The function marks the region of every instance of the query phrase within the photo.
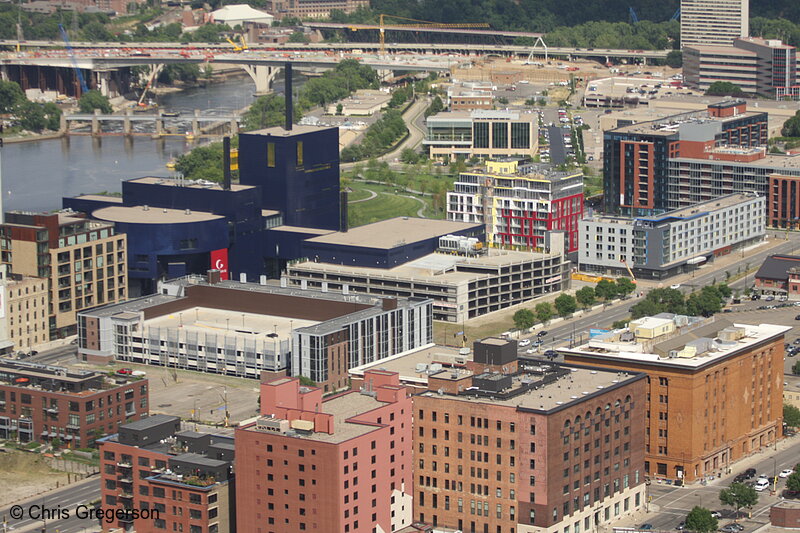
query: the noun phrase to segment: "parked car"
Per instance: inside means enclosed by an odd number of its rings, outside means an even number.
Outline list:
[[[782,492],[782,497],[786,499],[795,499],[800,498],[800,491],[796,491],[787,489]]]
[[[733,480],[734,483],[742,483],[748,479],[746,475],[742,473],[736,475]]]
[[[685,528],[685,521],[681,521],[676,527],[675,529],[679,531],[683,531]]]
[[[722,516],[720,512],[718,511],[712,511],[711,514],[712,517],[715,518],[719,519]]]
[[[679,284],[674,284],[670,286],[670,289],[677,290],[682,286]]]
[[[755,468],[749,468],[745,470],[744,474],[745,474],[747,478],[751,478],[755,476],[757,472]]]
[[[766,301],[774,301],[775,299],[776,298],[772,295],[770,295],[765,298]]]
[[[795,471],[792,469],[784,469],[779,473],[779,477],[784,478],[786,478],[790,476]]]
[[[131,375],[133,372],[134,371],[130,368],[121,368],[116,371],[117,374],[127,375]]]
[[[643,530],[653,530],[654,528],[655,527],[651,524],[649,523],[645,523],[641,525],[636,529]]]

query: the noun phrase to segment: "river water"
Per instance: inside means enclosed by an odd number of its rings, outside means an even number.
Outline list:
[[[121,191],[121,180],[145,176],[169,176],[175,174],[166,168],[166,163],[197,145],[178,136],[156,140],[146,137],[132,137],[112,136],[93,138],[89,136],[72,136],[68,138],[7,144],[1,149],[3,210],[47,211],[61,208],[61,197],[78,195],[83,193],[116,192]],[[195,109],[222,114],[244,108],[252,103],[255,86],[250,77],[238,77],[204,88],[199,88],[160,96],[157,101],[162,109],[189,114]],[[277,80],[274,88],[276,92],[283,93],[283,80]],[[306,79],[295,74],[294,86],[298,87]]]

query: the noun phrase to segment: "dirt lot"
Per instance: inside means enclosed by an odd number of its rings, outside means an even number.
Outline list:
[[[0,454],[0,508],[8,504],[53,489],[58,485],[62,486],[67,483],[68,474],[51,469],[40,454],[31,453],[13,450],[9,450]]]

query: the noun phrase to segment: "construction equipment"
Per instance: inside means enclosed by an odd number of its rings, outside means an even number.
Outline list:
[[[236,42],[230,38],[225,38],[234,48],[234,52],[241,52],[246,51],[249,49],[245,38],[243,34],[240,33],[235,35],[235,37],[238,37],[239,43]]]
[[[626,260],[622,259],[619,261],[624,264],[633,282],[636,283],[636,279],[634,275],[632,270],[628,264]]]
[[[81,71],[77,63],[74,52],[63,24],[59,24],[58,26],[63,39],[77,77],[80,83],[82,93],[85,93],[89,91],[88,87]]]
[[[629,17],[631,24],[635,24],[639,22],[639,19],[636,13],[636,12],[632,6],[629,6]]]
[[[673,15],[670,20],[677,20],[680,18],[681,12],[680,8],[679,6]]]
[[[355,25],[348,27],[352,31],[378,29],[380,40],[380,54],[385,55],[385,31],[393,29],[403,29],[411,27],[417,27],[423,30],[428,29],[466,29],[489,28],[488,23],[441,23],[426,21],[391,15],[379,14],[379,25]],[[412,24],[403,23],[386,25],[385,19],[388,18],[412,22]]]

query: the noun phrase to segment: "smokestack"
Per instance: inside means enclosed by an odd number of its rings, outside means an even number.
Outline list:
[[[285,131],[292,131],[293,119],[293,105],[292,82],[292,62],[286,62],[284,66],[285,82]]]
[[[339,232],[347,232],[349,224],[348,223],[348,202],[349,192],[348,188],[340,189],[340,207]]]
[[[223,139],[223,190],[231,190],[231,176],[230,137],[226,136]]]

